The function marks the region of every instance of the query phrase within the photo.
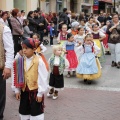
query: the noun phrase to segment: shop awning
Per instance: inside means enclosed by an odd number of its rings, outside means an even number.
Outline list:
[[[112,3],[112,0],[98,0],[101,1],[109,3]]]

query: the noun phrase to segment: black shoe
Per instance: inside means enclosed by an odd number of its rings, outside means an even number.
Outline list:
[[[87,79],[84,79],[85,84],[87,81]]]
[[[106,55],[110,55],[112,54],[108,51],[104,54]]]
[[[112,65],[110,66],[114,67],[117,66],[116,62],[112,61]]]
[[[90,85],[92,82],[90,79],[89,81],[86,82]]]
[[[120,68],[120,62],[118,62],[117,67],[119,70]]]

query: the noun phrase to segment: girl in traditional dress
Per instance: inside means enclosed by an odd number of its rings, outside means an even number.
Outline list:
[[[33,39],[35,42],[36,47],[35,54],[41,56],[41,57],[44,62],[46,66],[47,70],[49,70],[49,66],[47,61],[43,53],[48,49],[43,45],[44,44],[40,42],[39,39],[40,39],[39,34],[35,34],[37,33],[33,34]]]
[[[67,31],[69,32],[67,33],[72,33],[73,35],[77,35],[78,34],[79,22],[75,21],[76,22],[72,22],[71,26],[73,27]]]
[[[67,39],[67,26],[68,25],[64,24],[62,26],[62,31],[60,31],[60,34],[59,32],[57,40],[58,44],[63,45],[64,43]]]
[[[66,69],[66,71],[68,71],[67,77],[71,77],[71,71],[73,71],[73,75],[75,75],[76,68],[78,64],[78,61],[77,56],[75,52],[75,48],[76,44],[74,41],[74,36],[70,33],[68,33],[67,36],[67,40],[64,45],[63,47],[64,51],[66,51],[67,52],[66,57],[67,61],[68,59],[69,64],[69,68]]]
[[[75,42],[79,42],[83,43],[83,42],[85,35],[85,31],[83,27],[79,27],[78,30],[78,35],[77,33],[74,37]]]
[[[108,45],[108,39],[109,37],[107,33],[106,33],[107,29],[111,22],[108,20],[106,21],[106,25],[104,25],[100,30],[107,35],[105,36],[107,37],[103,40],[103,44],[105,48],[106,54],[106,55],[110,55],[110,53]]]
[[[80,78],[84,79],[84,83],[85,82],[89,81],[87,82],[90,83],[92,82],[90,81],[98,78],[101,76],[101,70],[99,61],[96,57],[99,52],[100,52],[100,48],[94,44],[93,39],[93,38],[92,34],[88,34],[85,36],[84,43],[79,47],[78,48],[78,52],[83,54],[82,55],[81,57],[78,65],[76,71],[77,74],[76,74],[78,78]]]
[[[58,91],[62,90],[64,87],[64,76],[63,78],[64,69],[67,67],[69,67],[69,63],[67,61],[62,55],[63,50],[62,46],[58,45],[54,45],[56,46],[53,46],[53,53],[49,60],[49,64],[51,72],[50,75],[49,84],[49,88],[50,90],[48,94],[47,93],[47,97],[52,97],[53,99],[54,100],[58,98]]]
[[[16,88],[15,87],[16,99],[21,101],[20,102],[19,110],[20,116],[20,120],[34,120],[38,119],[40,120],[44,120],[44,93],[47,89],[47,80],[48,72],[44,63],[40,56],[35,55],[34,53],[36,48],[35,43],[33,39],[27,38],[29,39],[25,39],[22,43],[22,46],[24,57],[15,60],[14,65],[14,81]]]
[[[78,30],[78,34],[74,36],[74,39],[76,43],[80,43],[83,44],[84,39],[85,35],[85,31],[83,27],[79,27]],[[77,52],[76,52],[78,59],[79,59],[81,55]],[[77,51],[77,46],[76,49]]]
[[[92,30],[93,40],[94,42],[100,49],[101,50],[99,54],[97,55],[101,63],[105,61],[104,54],[104,49],[103,42],[101,42],[105,39],[106,35],[102,32],[100,31],[98,26],[99,25],[95,24],[92,26],[93,32]]]

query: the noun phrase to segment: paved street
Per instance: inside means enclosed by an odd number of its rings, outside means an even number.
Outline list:
[[[66,78],[66,72],[65,75],[65,90],[60,92],[58,100],[47,99],[45,95],[45,104],[46,105],[45,110],[45,120],[114,120],[120,120],[120,113],[119,115],[120,109],[120,69],[115,68],[111,68],[110,63],[111,65],[110,56],[106,56],[106,62],[104,66],[103,64],[102,70],[102,74],[101,78],[95,81],[90,85],[86,85],[83,81],[78,79],[74,77],[70,78]],[[14,94],[11,90],[10,85],[11,87],[11,80],[10,78],[7,82],[7,102],[5,112],[5,120],[19,120],[18,113],[18,109],[19,101],[15,100],[15,98]],[[52,47],[48,45],[47,47],[48,49],[45,55],[47,59],[50,57],[52,51]]]

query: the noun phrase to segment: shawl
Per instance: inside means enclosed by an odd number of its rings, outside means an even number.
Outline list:
[[[14,61],[13,65],[14,77],[14,86],[18,88],[20,88],[24,87],[24,59],[25,58],[22,57],[18,58],[18,59]]]

